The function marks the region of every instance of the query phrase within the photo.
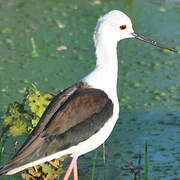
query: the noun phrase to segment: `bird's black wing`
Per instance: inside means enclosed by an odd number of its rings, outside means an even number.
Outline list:
[[[62,92],[55,97],[47,108],[42,117],[39,123],[32,133],[23,145],[10,162],[0,169],[0,173],[5,173],[16,168],[20,167],[31,162],[38,160],[63,150],[67,149],[72,146],[76,145],[81,142],[87,139],[97,132],[105,123],[112,115],[113,111],[113,106],[112,102],[105,93],[101,90],[88,87],[85,83],[79,83],[67,89]],[[21,168],[19,168],[20,172]]]

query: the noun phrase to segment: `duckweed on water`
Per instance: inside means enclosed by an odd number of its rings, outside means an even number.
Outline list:
[[[122,97],[119,101],[122,103],[124,103],[128,101],[130,97],[129,96],[126,96]]]
[[[177,88],[175,86],[171,86],[167,88],[167,91],[170,92],[174,92]]]
[[[132,82],[132,87],[134,88],[138,88],[142,85],[138,82],[134,82],[133,84]]]
[[[153,63],[152,62],[152,67],[155,68],[159,68],[161,64],[157,62]]]
[[[156,100],[161,100],[161,98],[166,96],[166,93],[165,92],[161,92],[158,90],[152,90],[151,92],[153,95],[153,99]]]
[[[125,105],[123,108],[127,110],[132,110],[133,108],[133,106],[131,105]]]
[[[172,52],[170,50],[166,49],[161,49],[161,52],[165,54],[170,54]]]
[[[13,48],[15,46],[13,40],[9,38],[7,38],[5,39],[5,43],[9,48]]]
[[[8,33],[12,32],[12,28],[8,27],[6,27],[2,29],[1,32],[4,33]]]
[[[159,95],[162,97],[166,96],[166,93],[162,92],[161,91]]]
[[[143,61],[139,61],[138,64],[143,65],[147,65],[147,62]]]

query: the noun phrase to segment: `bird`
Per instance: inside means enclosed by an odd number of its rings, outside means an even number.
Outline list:
[[[74,175],[74,180],[78,180],[77,160],[79,156],[83,155],[97,148],[104,143],[111,133],[119,117],[119,105],[117,91],[118,68],[117,43],[121,40],[128,38],[133,38],[144,41],[158,47],[167,49],[176,53],[180,53],[178,50],[168,47],[134,32],[131,20],[126,14],[118,10],[113,10],[100,17],[95,28],[93,40],[94,39],[96,62],[95,69],[76,83],[70,86],[57,94],[50,103],[43,114],[38,124],[11,160],[0,167],[0,175],[11,175],[33,166],[67,155],[71,156],[72,160],[66,172],[63,180],[68,180],[72,172]]]

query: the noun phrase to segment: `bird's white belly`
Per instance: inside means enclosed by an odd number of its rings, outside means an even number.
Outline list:
[[[87,153],[95,149],[105,142],[107,138],[108,138],[111,133],[116,122],[118,118],[117,116],[115,117],[110,118],[108,122],[106,122],[103,128],[102,128],[95,134],[85,141],[82,142],[77,145],[77,147],[74,147],[73,150],[73,155],[75,155],[79,156],[83,154]]]

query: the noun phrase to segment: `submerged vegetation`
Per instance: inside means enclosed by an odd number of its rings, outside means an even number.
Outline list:
[[[34,127],[36,126],[40,119],[40,118],[48,104],[53,97],[53,95],[48,93],[43,93],[38,90],[34,84],[29,88],[28,87],[24,95],[24,99],[23,99],[22,103],[17,102],[13,103],[8,106],[7,111],[3,118],[3,123],[5,126],[6,131],[7,131],[9,136],[20,136],[26,133],[27,133],[31,132]]]
[[[149,164],[148,155],[148,145],[146,141],[144,151],[144,180],[148,180],[148,173],[149,165],[148,162]]]

